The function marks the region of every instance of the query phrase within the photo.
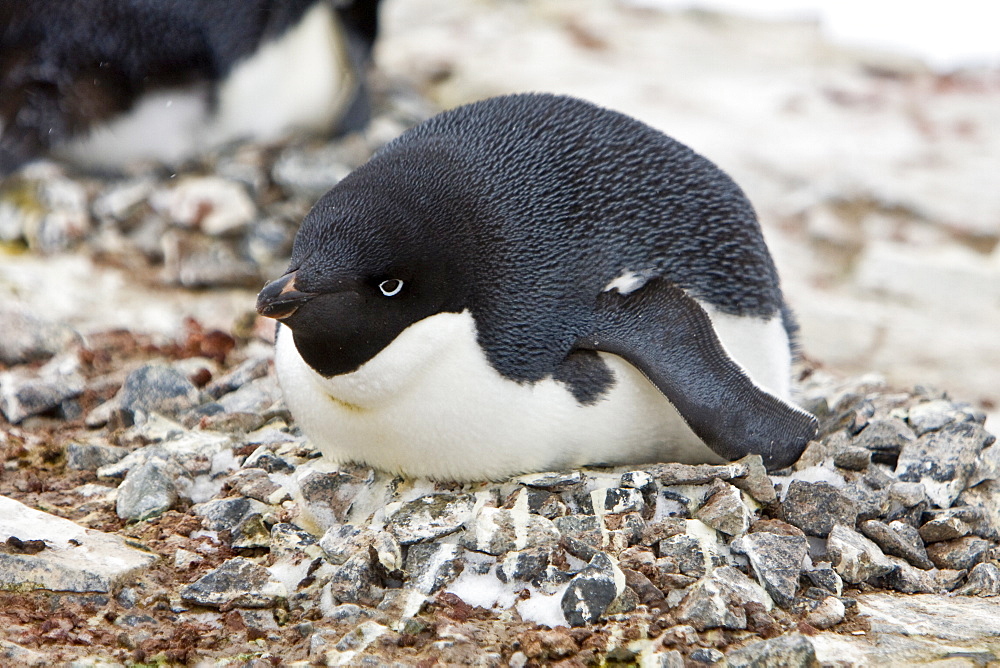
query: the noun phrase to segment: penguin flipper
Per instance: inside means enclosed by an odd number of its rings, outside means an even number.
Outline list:
[[[613,291],[602,292],[598,298],[593,333],[577,342],[577,348],[601,351],[618,355],[642,372],[673,405],[698,437],[720,456],[732,461],[748,454],[760,454],[768,470],[782,468],[794,463],[817,432],[817,420],[811,415],[785,402],[756,385],[724,349],[705,310],[680,288],[658,277],[628,295]]]

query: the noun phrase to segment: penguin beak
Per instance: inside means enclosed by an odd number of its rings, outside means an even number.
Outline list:
[[[316,294],[297,291],[295,284],[296,272],[293,271],[267,284],[259,293],[256,304],[256,309],[259,314],[266,317],[282,320],[292,315],[301,306]]]

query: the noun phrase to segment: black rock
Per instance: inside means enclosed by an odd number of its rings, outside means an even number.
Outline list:
[[[216,499],[194,506],[192,510],[196,514],[202,517],[203,526],[207,529],[212,531],[233,530],[250,516],[254,514],[259,515],[267,510],[267,506],[261,502],[244,497],[234,497],[232,498]]]
[[[955,594],[970,596],[993,596],[1000,595],[1000,569],[994,563],[979,563],[969,572],[966,584],[956,591]]]
[[[610,557],[603,553],[597,553],[586,567],[573,577],[561,600],[561,608],[568,623],[575,627],[595,623],[603,614],[620,593],[617,588],[615,580],[614,565]]]
[[[514,580],[525,581],[531,581],[541,576],[549,565],[551,550],[543,548],[533,548],[525,550],[509,552],[498,566],[496,573],[499,580],[506,583]]]

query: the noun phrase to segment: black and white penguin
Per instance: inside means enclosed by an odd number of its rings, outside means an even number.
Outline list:
[[[257,311],[279,320],[275,363],[288,407],[311,441],[335,462],[355,461],[406,475],[458,480],[498,479],[521,473],[581,466],[665,461],[718,462],[758,452],[770,468],[791,465],[817,430],[815,418],[789,403],[793,324],[752,207],[737,185],[709,161],[640,121],[577,99],[541,93],[492,98],[442,113],[399,136],[319,200],[298,231],[288,272],[261,290]]]
[[[377,0],[32,0],[0,3],[0,175],[49,152],[90,167],[117,168],[132,160],[151,159],[176,163],[212,147],[240,139],[275,140],[296,129],[324,132],[354,130],[366,123],[369,110],[365,74],[377,26]]]

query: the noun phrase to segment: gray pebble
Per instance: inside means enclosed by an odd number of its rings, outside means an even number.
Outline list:
[[[180,594],[183,599],[192,603],[214,607],[230,606],[258,608],[272,607],[287,596],[285,587],[274,579],[266,568],[246,558],[236,557],[225,562],[193,583],[181,589]]]
[[[137,467],[130,470],[118,488],[116,500],[116,512],[120,518],[132,521],[139,521],[158,516],[170,509],[178,501],[178,494],[174,479],[164,462],[158,459],[149,459]]]
[[[845,582],[856,584],[884,575],[895,568],[875,543],[843,524],[836,524],[830,532],[827,542],[827,549],[835,569]]]
[[[993,563],[984,562],[974,566],[968,575],[966,584],[954,592],[959,595],[970,596],[1000,596],[1000,569]]]
[[[429,541],[459,531],[472,519],[472,510],[475,504],[475,498],[469,494],[453,494],[444,493],[424,496],[404,504],[388,518],[385,528],[391,534],[403,545]]]
[[[890,525],[877,520],[867,520],[860,523],[859,527],[862,533],[877,544],[885,554],[902,558],[918,568],[926,570],[933,568],[934,564],[930,559],[920,537],[912,527],[900,522],[894,522]]]
[[[806,637],[800,634],[790,634],[754,643],[739,650],[729,652],[726,656],[730,668],[818,668],[819,664],[812,642]]]
[[[836,524],[853,526],[858,513],[857,505],[839,489],[828,483],[822,482],[812,483],[794,479],[790,484],[786,497],[782,504],[786,521],[803,530],[806,534],[825,538]]]
[[[127,449],[115,446],[93,443],[69,443],[66,449],[66,462],[69,469],[95,471],[102,467],[119,461],[129,453]]]
[[[409,547],[404,567],[408,585],[428,595],[440,590],[443,586],[455,578],[462,570],[463,563],[461,546],[451,543],[427,543],[413,545]]]
[[[975,536],[967,536],[953,540],[933,543],[926,548],[930,558],[937,567],[943,569],[970,570],[981,561],[987,552],[993,546],[990,542]]]
[[[747,556],[756,578],[778,605],[787,608],[794,602],[802,564],[808,550],[808,541],[804,536],[780,535],[767,532],[757,532],[747,535],[731,544],[732,549]]]
[[[134,419],[152,413],[157,413],[170,416],[175,415],[200,403],[200,394],[198,390],[184,374],[170,367],[154,364],[137,368],[127,376],[118,396],[119,406]]]

